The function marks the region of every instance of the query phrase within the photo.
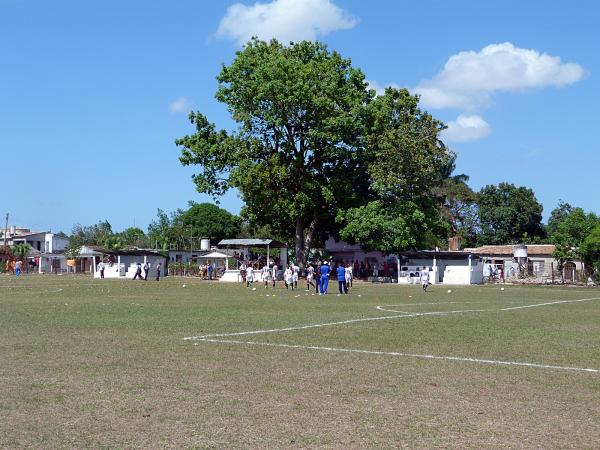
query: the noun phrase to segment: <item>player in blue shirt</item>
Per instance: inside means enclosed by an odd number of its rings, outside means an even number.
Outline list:
[[[321,291],[319,295],[323,295],[327,294],[328,285],[329,277],[331,269],[327,262],[328,261],[323,261],[323,263],[320,268],[321,276],[320,287],[320,291]]]
[[[346,271],[343,265],[344,264],[338,264],[336,269],[337,275],[339,293],[342,294],[347,294],[348,290],[346,282]]]

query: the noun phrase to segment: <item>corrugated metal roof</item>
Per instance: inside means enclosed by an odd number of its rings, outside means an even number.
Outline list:
[[[269,248],[287,248],[287,245],[281,242],[272,239],[264,238],[247,238],[245,239],[227,239],[221,240],[218,244],[219,247],[228,247],[232,248],[245,247],[262,247],[266,248],[268,244]]]
[[[205,259],[216,258],[227,258],[228,256],[228,255],[218,252],[215,251],[201,256],[199,257]]]

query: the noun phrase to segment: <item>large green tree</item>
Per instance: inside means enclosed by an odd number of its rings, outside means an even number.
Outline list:
[[[148,248],[150,245],[148,238],[142,229],[135,227],[130,227],[116,234],[121,241],[124,246],[128,246],[142,248]]]
[[[184,229],[189,231],[193,237],[200,238],[210,238],[211,242],[216,244],[221,240],[227,238],[233,238],[237,236],[241,228],[241,221],[239,217],[230,213],[214,204],[208,203],[191,203],[189,209],[181,214],[178,219],[181,223]]]
[[[238,126],[234,132],[219,131],[202,113],[191,113],[190,118],[196,129],[195,133],[177,140],[176,144],[181,147],[180,161],[184,165],[199,165],[201,171],[192,177],[199,192],[218,196],[231,188],[237,188],[246,205],[243,212],[244,218],[259,225],[269,225],[274,232],[294,239],[297,258],[303,263],[307,251],[318,237],[318,231],[330,230],[336,207],[352,204],[362,198],[368,182],[360,161],[360,138],[362,134],[364,107],[375,94],[367,89],[364,74],[338,53],[329,51],[324,44],[305,41],[285,46],[274,40],[268,43],[253,39],[238,53],[231,64],[223,67],[218,77],[219,86],[215,97],[225,104]]]
[[[454,157],[439,139],[439,134],[446,126],[418,107],[419,97],[412,95],[405,89],[387,88],[384,95],[377,97],[366,106],[366,138],[364,156],[366,167],[363,177],[369,181],[369,201],[364,205],[338,210],[338,222],[342,224],[340,235],[343,239],[361,243],[365,248],[378,250],[388,253],[395,252],[411,247],[430,247],[438,243],[438,237],[448,234],[432,189],[444,182]]]
[[[225,238],[236,237],[241,231],[241,219],[216,205],[209,203],[199,203],[190,202],[187,210],[179,209],[169,215],[159,208],[157,218],[148,226],[148,237],[152,244],[164,249],[174,248],[181,249],[197,248],[199,239],[205,237],[210,238],[211,242],[216,243]]]
[[[83,226],[80,224],[74,224],[70,238],[71,245],[78,247],[84,245],[100,245],[113,234],[112,227],[110,223],[106,221],[101,221],[96,224],[87,226]]]
[[[551,213],[547,226],[548,238],[551,243],[555,245],[554,257],[557,259],[560,271],[564,262],[576,260],[582,257],[581,251],[581,247],[584,242],[598,223],[598,217],[592,213],[586,213],[582,208],[574,207],[567,203],[561,202]]]
[[[541,222],[543,207],[537,200],[533,191],[525,187],[520,187],[507,183],[501,183],[497,185],[486,185],[478,194],[478,202],[479,220],[481,229],[480,244],[489,244],[493,245],[518,243],[523,242],[528,243],[535,242],[544,237],[545,233]]]

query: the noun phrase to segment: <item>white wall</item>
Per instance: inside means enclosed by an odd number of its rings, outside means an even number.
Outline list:
[[[67,247],[69,243],[69,239],[57,236],[51,233],[46,233],[45,242],[46,247],[45,252],[52,253],[57,252],[63,250]]]
[[[462,265],[458,266],[451,265],[447,265],[444,272],[444,284],[460,285],[479,284],[483,284],[483,264],[480,262],[476,262],[471,267]]]
[[[110,267],[104,262],[105,270],[105,278],[113,278],[121,276],[122,277],[133,278],[137,266],[136,263],[139,262],[143,268],[144,262],[144,256],[121,255],[120,260],[121,267],[120,274],[118,274],[118,260],[115,256],[115,263]],[[156,266],[158,262],[162,262],[161,273],[162,278],[165,274],[165,268],[166,258],[161,256],[147,255],[145,260],[149,263],[150,267],[148,278],[154,279],[156,276]],[[94,276],[96,279],[100,277],[99,267],[97,266]],[[142,276],[144,276],[144,272],[142,269]]]

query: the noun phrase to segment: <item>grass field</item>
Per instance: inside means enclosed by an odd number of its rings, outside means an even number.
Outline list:
[[[357,284],[349,296],[312,296],[301,290],[293,293],[279,287],[276,291],[178,278],[141,282],[61,276],[0,277],[0,448],[284,448],[379,448],[398,447],[421,448],[599,448],[600,437],[600,290],[506,286],[474,287],[434,287],[425,294],[417,287]]]

